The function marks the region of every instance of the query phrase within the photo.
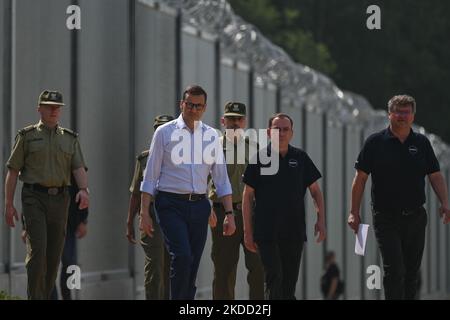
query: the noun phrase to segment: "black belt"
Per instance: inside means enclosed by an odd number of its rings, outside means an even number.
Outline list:
[[[193,202],[201,200],[206,198],[206,194],[197,194],[193,193],[189,194],[181,194],[168,192],[162,191],[158,191],[158,193],[182,200],[192,201]]]
[[[237,202],[232,204],[233,208],[233,210],[240,211],[242,210],[242,204],[241,202]],[[213,205],[213,207],[218,208],[223,208],[223,204],[220,202],[214,202]]]
[[[64,186],[62,187],[46,187],[39,184],[32,184],[24,183],[23,186],[28,189],[37,191],[45,193],[51,195],[56,195],[65,192],[67,189],[68,188]]]

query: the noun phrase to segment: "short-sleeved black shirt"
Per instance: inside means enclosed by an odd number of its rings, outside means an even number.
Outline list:
[[[372,205],[375,211],[413,209],[419,207],[425,203],[425,176],[435,172],[440,171],[440,167],[428,138],[422,134],[411,131],[407,138],[403,143],[387,128],[368,137],[361,151],[355,164],[355,168],[364,172],[372,175]]]
[[[244,183],[255,189],[255,199],[256,205],[253,220],[254,241],[270,241],[280,238],[289,238],[295,240],[306,241],[305,207],[304,200],[306,189],[322,176],[308,155],[302,150],[289,145],[288,151],[285,157],[279,156],[279,169],[275,175],[261,175],[261,167],[269,167],[270,163],[266,165],[261,164],[259,155],[256,163],[251,160],[243,176]],[[259,152],[265,152],[270,155],[270,145],[266,148]]]

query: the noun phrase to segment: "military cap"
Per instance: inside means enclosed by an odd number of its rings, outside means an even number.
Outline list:
[[[174,120],[174,117],[169,115],[158,115],[157,117],[156,115],[154,122],[154,126],[153,126],[156,131],[156,128],[172,120]]]
[[[64,106],[62,94],[57,91],[45,90],[39,95],[38,104],[39,105],[57,105]]]
[[[229,116],[238,117],[242,117],[246,116],[246,107],[244,103],[236,102],[227,102],[224,109],[224,115],[225,117]]]

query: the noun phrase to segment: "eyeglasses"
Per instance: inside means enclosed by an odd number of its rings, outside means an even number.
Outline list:
[[[189,109],[191,110],[195,108],[197,110],[202,110],[205,106],[207,104],[203,104],[199,103],[197,104],[184,100],[184,102]]]

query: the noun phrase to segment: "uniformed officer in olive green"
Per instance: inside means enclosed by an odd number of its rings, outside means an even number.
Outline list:
[[[242,244],[245,256],[245,264],[248,271],[247,281],[249,285],[249,299],[254,300],[264,300],[264,270],[258,254],[250,252],[245,248],[243,235],[242,202],[243,187],[242,176],[249,161],[251,150],[257,152],[257,145],[248,139],[243,137],[243,130],[246,125],[246,105],[238,102],[228,102],[225,106],[225,111],[221,121],[226,130],[225,135],[221,137],[227,164],[227,170],[232,189],[233,210],[235,214],[236,232],[231,236],[223,236],[222,225],[215,222],[224,220],[224,208],[217,198],[214,186],[211,182],[209,196],[213,203],[210,219],[210,223],[212,234],[212,250],[211,255],[214,265],[213,294],[213,299],[230,300],[235,298],[235,292],[236,275],[240,248]],[[227,149],[234,149],[233,151]]]
[[[170,257],[164,245],[164,240],[160,228],[158,224],[153,224],[154,230],[152,239],[142,231],[140,235],[140,242],[144,250],[145,257],[144,272],[144,277],[145,295],[147,300],[156,300],[169,299],[169,279]],[[140,209],[140,185],[143,179],[143,174],[147,161],[149,150],[144,150],[137,158],[134,174],[129,191],[131,191],[127,221],[127,238],[130,243],[136,244],[134,228],[134,219],[136,214]],[[167,115],[160,115],[155,118],[154,127],[154,131],[161,125],[167,123],[175,118]],[[151,217],[153,221],[157,221],[154,215],[155,210],[151,210]]]
[[[77,134],[70,130],[60,127],[58,123],[62,109],[64,105],[62,94],[56,91],[45,90],[39,95],[37,111],[40,115],[40,121],[36,124],[20,129],[16,137],[14,147],[6,165],[8,169],[5,184],[5,215],[6,223],[11,227],[15,227],[14,220],[18,221],[19,216],[14,206],[14,195],[18,177],[23,182],[22,195],[22,208],[27,236],[27,248],[26,265],[28,280],[27,292],[29,299],[49,299],[55,282],[64,244],[69,203],[69,188],[72,172],[80,190],[76,196],[76,200],[79,204],[80,209],[88,208],[89,202],[85,164]]]

